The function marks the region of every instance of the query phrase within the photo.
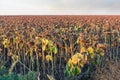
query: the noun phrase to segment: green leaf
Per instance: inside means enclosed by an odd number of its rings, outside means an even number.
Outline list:
[[[70,71],[67,70],[67,68],[64,72],[65,76],[70,77],[71,75],[70,76]]]
[[[54,46],[53,49],[53,53],[56,54],[57,54],[58,50],[56,46]]]
[[[53,43],[50,39],[48,42],[48,47],[52,47],[53,45]]]
[[[37,80],[37,72],[31,71],[33,72],[29,71],[28,74],[27,73],[24,77],[25,80]]]
[[[101,58],[99,54],[97,57],[97,64],[100,65],[101,63]]]
[[[88,68],[86,72],[87,75],[90,71],[90,67],[88,65]]]
[[[72,68],[72,72],[73,76],[80,74],[81,70],[77,65],[76,67],[74,67]]]

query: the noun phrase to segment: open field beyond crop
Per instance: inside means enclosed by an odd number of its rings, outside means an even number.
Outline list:
[[[0,80],[119,80],[120,78],[120,16],[0,16]]]

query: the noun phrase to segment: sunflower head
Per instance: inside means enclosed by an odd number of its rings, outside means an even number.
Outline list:
[[[50,55],[46,55],[46,60],[48,61],[52,61],[52,56]]]

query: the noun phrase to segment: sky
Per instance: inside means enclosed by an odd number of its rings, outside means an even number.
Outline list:
[[[120,0],[0,0],[0,15],[119,15],[120,13]]]

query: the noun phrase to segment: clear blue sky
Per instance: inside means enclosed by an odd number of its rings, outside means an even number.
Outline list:
[[[109,15],[113,14],[111,15],[119,15],[120,13],[120,0],[0,0],[0,15],[72,15],[74,14],[79,15],[83,14],[84,15],[94,14]]]

